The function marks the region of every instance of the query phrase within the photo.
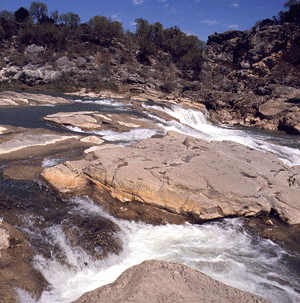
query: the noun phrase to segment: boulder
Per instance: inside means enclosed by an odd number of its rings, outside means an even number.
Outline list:
[[[114,283],[104,286],[85,294],[73,303],[115,303],[119,302],[126,303],[138,303],[142,302],[153,303],[181,303],[185,302],[194,303],[211,303],[215,302],[230,303],[267,303],[267,301],[259,297],[243,291],[230,287],[212,279],[199,271],[191,269],[185,265],[162,261],[146,261],[138,265],[130,268],[123,273]]]
[[[89,114],[93,114],[93,112],[72,112],[68,113],[60,112],[55,114],[44,117],[44,120],[53,122],[61,125],[68,126],[78,127],[80,128],[89,130],[90,129],[99,129],[101,128],[101,124],[93,117]]]
[[[288,110],[291,106],[289,104],[285,103],[284,104],[284,100],[272,100],[272,99],[263,104],[259,107],[259,113],[263,115],[264,117],[269,118],[273,118],[277,116],[283,112]]]
[[[45,168],[41,175],[45,179],[46,179],[48,183],[58,191],[62,193],[68,193],[70,192],[75,193],[83,191],[86,187],[87,183],[87,179],[85,178],[76,171],[82,170],[86,163],[81,161],[75,161],[73,162],[66,162],[65,165],[61,164],[54,167]]]
[[[285,222],[292,224],[300,224],[300,167],[289,168],[275,156],[269,153],[254,150],[232,142],[208,142],[175,133],[169,133],[167,137],[146,139],[133,146],[96,149],[87,154],[85,162],[75,169],[76,174],[80,174],[81,178],[86,178],[100,188],[108,193],[110,197],[122,203],[122,207],[135,207],[138,203],[142,209],[146,205],[199,222],[226,217],[241,216],[254,216],[275,212]],[[51,169],[62,175],[56,180],[59,185],[57,189],[62,192],[71,191],[72,187],[64,187],[63,180],[70,175],[69,169],[73,169],[68,161],[67,165],[60,165]],[[47,176],[42,174],[48,182],[53,183]]]

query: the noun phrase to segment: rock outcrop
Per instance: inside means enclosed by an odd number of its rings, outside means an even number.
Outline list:
[[[199,91],[200,98],[206,105],[215,121],[220,121],[224,123],[251,126],[274,130],[283,130],[287,132],[299,134],[300,113],[299,100],[300,96],[299,67],[299,59],[296,51],[299,46],[299,26],[292,24],[277,25],[273,20],[258,22],[250,31],[231,31],[220,34],[211,35],[208,39],[202,75],[201,91]]]
[[[126,211],[139,204],[141,209],[146,205],[162,211],[161,216],[166,212],[182,216],[187,220],[198,222],[226,217],[239,216],[253,216],[264,214],[276,213],[285,222],[292,224],[300,224],[300,172],[299,167],[290,168],[286,166],[272,154],[254,150],[241,145],[230,142],[207,142],[175,133],[171,133],[163,138],[153,138],[142,141],[133,146],[124,147],[104,148],[93,151],[87,155],[85,160],[63,164],[43,171],[42,176],[57,190],[62,193],[75,191],[71,181],[64,183],[56,180],[55,175],[60,174],[59,180],[63,180],[65,171],[68,180],[89,180],[95,188],[104,191],[113,199],[122,202],[115,207]],[[165,217],[161,222],[169,221]],[[49,177],[50,172],[54,178]],[[144,213],[142,209],[138,214]],[[120,212],[116,215],[123,216]]]
[[[133,267],[125,271],[115,282],[85,294],[73,303],[115,303],[119,302],[126,303],[138,303],[142,302],[155,303],[178,303],[187,302],[194,303],[198,302],[207,303],[219,302],[226,303],[267,303],[267,301],[261,298],[225,285],[212,279],[205,275],[184,265],[161,261],[146,261],[138,265]]]

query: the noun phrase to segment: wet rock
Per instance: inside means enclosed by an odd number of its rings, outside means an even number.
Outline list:
[[[61,173],[60,179],[64,180],[64,174],[68,177],[70,173],[81,178],[86,178],[102,190],[107,192],[114,199],[122,203],[118,206],[127,208],[140,203],[142,209],[145,204],[198,222],[226,217],[239,216],[256,216],[263,213],[267,214],[274,210],[282,220],[290,224],[300,224],[300,203],[298,198],[300,194],[300,188],[297,181],[300,175],[299,167],[287,168],[275,155],[250,149],[244,146],[230,142],[207,142],[175,133],[171,133],[163,138],[153,138],[141,141],[134,146],[100,149],[90,152],[85,161],[73,168],[70,164],[53,167],[54,177],[56,172]],[[58,191],[73,191],[72,187],[57,186]],[[296,179],[291,187],[290,178]],[[162,221],[167,220],[162,211]],[[46,180],[51,183],[51,181],[43,174]]]
[[[47,282],[39,272],[34,269],[32,265],[33,257],[33,251],[25,235],[7,223],[2,223],[0,227],[1,248],[0,253],[0,294],[1,302],[6,303],[17,303],[19,300],[16,292],[16,288],[25,290],[38,300],[43,290],[47,287]]]
[[[205,275],[184,265],[162,261],[147,261],[130,268],[123,273],[114,283],[104,286],[85,294],[73,303],[103,303],[107,302],[112,303],[122,302],[127,303],[142,302],[146,301],[150,303],[168,303],[195,302],[211,303],[215,302],[230,303],[267,303],[267,301],[259,297],[228,286],[212,279]]]
[[[72,214],[72,215],[67,217],[67,218],[63,223],[63,228],[67,238],[69,241],[72,247],[80,247],[90,255],[97,259],[101,259],[105,258],[109,254],[113,253],[115,254],[119,254],[122,247],[121,242],[117,237],[116,233],[120,231],[119,227],[111,221],[108,220],[99,216],[84,216],[77,214]]]

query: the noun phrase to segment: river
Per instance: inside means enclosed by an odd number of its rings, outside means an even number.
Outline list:
[[[65,257],[63,264],[54,252],[51,258],[47,258],[41,253],[37,252],[34,261],[35,267],[40,270],[52,287],[44,292],[38,302],[23,290],[19,289],[20,303],[70,303],[86,292],[113,281],[126,269],[145,260],[156,259],[179,262],[193,267],[226,284],[261,296],[275,303],[293,303],[300,302],[300,256],[279,246],[270,240],[263,239],[248,232],[241,219],[229,219],[201,225],[175,225],[153,226],[149,224],[125,221],[111,217],[98,205],[88,197],[76,197],[65,203],[69,206],[64,211],[70,215],[77,213],[84,218],[94,217],[105,218],[117,224],[121,230],[114,235],[121,240],[123,249],[120,254],[111,254],[104,259],[95,259],[82,248],[70,246],[60,222],[45,225],[43,232],[34,229],[36,220],[47,220],[45,212],[35,213],[23,220],[23,225],[19,227],[38,243],[37,239],[50,249],[57,246]],[[185,109],[178,105],[163,106],[149,102],[142,105],[144,112],[136,111],[129,102],[125,103],[117,100],[86,100],[74,100],[73,104],[66,105],[35,107],[0,109],[0,123],[29,128],[42,128],[83,133],[79,128],[60,129],[41,120],[43,116],[63,111],[94,111],[135,115],[141,119],[149,119],[157,124],[158,129],[136,129],[121,134],[113,131],[95,131],[89,132],[109,142],[120,144],[128,144],[155,135],[163,135],[170,130],[179,132],[209,141],[222,141],[227,140],[243,144],[251,148],[273,153],[286,164],[291,166],[300,164],[300,137],[265,132],[216,126],[210,123],[207,116],[194,109]],[[43,162],[43,166],[52,166],[62,160],[56,157],[47,157]],[[158,115],[158,111],[175,118],[167,120]]]

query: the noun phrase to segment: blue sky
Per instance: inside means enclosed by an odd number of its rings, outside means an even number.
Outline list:
[[[284,4],[288,0],[83,0],[79,1],[69,0],[48,0],[43,2],[47,4],[50,12],[56,9],[61,13],[72,11],[80,15],[82,21],[87,21],[92,17],[96,15],[103,15],[119,21],[123,24],[124,28],[134,31],[134,20],[141,17],[146,19],[151,23],[159,21],[166,27],[178,25],[182,31],[187,33],[196,35],[201,39],[205,41],[209,35],[215,32],[223,32],[230,29],[239,29],[243,30],[248,29],[254,25],[256,21],[276,15],[282,9]],[[21,6],[29,8],[31,1],[23,0],[0,0],[0,10],[6,9],[14,11]]]

